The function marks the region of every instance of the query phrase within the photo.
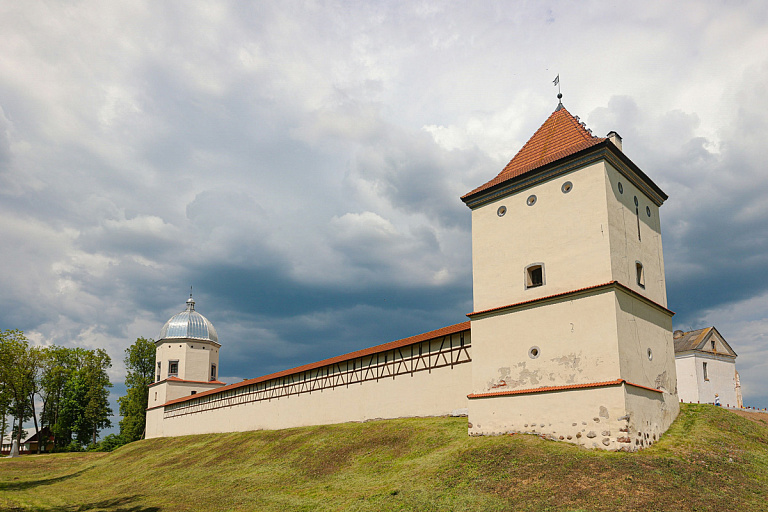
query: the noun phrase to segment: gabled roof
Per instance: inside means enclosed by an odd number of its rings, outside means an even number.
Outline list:
[[[718,331],[713,326],[706,328],[685,332],[679,337],[674,340],[674,345],[675,353],[685,352],[694,350],[736,357],[737,355]],[[725,352],[712,351],[708,343],[714,335],[722,343],[726,350]]]
[[[463,196],[462,199],[524,174],[530,171],[598,144],[607,139],[593,136],[585,127],[560,104],[557,108],[534,134],[500,173],[493,179]]]

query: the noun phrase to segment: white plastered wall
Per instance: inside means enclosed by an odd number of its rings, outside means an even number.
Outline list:
[[[625,392],[622,385],[606,387],[516,395],[511,395],[471,399],[469,406],[469,435],[496,435],[512,432],[518,432],[538,434],[549,438],[581,445],[590,448],[635,450],[634,445],[622,442],[626,437],[626,433],[622,431],[627,425]]]
[[[615,294],[617,319],[616,323],[620,349],[621,377],[632,383],[663,391],[660,395],[651,391],[648,400],[642,398],[650,392],[629,388],[627,409],[630,413],[633,427],[647,436],[661,435],[671,424],[679,413],[679,403],[673,341],[672,340],[672,314],[651,304],[641,301],[622,290],[618,290]],[[641,446],[646,446],[650,440],[646,439],[641,441]]]
[[[472,334],[474,339],[472,393],[483,393],[610,381],[620,378],[619,352],[616,339],[615,306],[612,292],[603,290],[586,292],[576,298],[572,296],[486,315],[472,320]],[[533,359],[529,353],[534,346],[538,352]]]
[[[611,260],[605,187],[605,165],[599,162],[486,204],[472,211],[472,239],[474,311],[480,311],[611,281]],[[532,263],[544,263],[544,286],[525,289],[525,268]],[[574,187],[567,193],[561,192],[562,185],[569,180]],[[507,208],[506,214],[500,218],[496,212],[501,205]],[[529,207],[526,200],[532,195],[536,195],[536,203]]]
[[[612,278],[666,308],[667,302],[659,212],[659,208],[644,194],[607,162],[605,180],[608,213],[610,225],[610,257],[612,268]],[[645,287],[639,286],[637,281],[636,262],[642,263],[645,275]],[[634,197],[638,199],[637,213],[636,215]],[[623,191],[619,193],[619,182]],[[639,224],[640,237],[638,237],[638,220]]]
[[[735,359],[725,356],[696,351],[690,351],[677,356],[676,363],[679,382],[679,397],[685,402],[700,403],[714,403],[716,392],[719,396],[721,405],[737,407],[737,400],[735,386]],[[704,378],[703,364],[707,363],[707,379]]]
[[[179,361],[178,373],[177,377],[183,380],[202,381],[209,381],[211,364],[215,364],[217,368],[217,376],[218,378],[219,345],[204,341],[185,339],[168,339],[156,342],[156,361],[161,363],[161,381],[168,378],[169,361],[174,360]]]
[[[274,399],[223,407],[186,415],[163,418],[163,407],[147,411],[147,437],[174,436],[193,434],[288,428],[293,427],[401,417],[434,416],[453,414],[466,414],[467,402],[467,391],[470,387],[471,363],[466,363],[421,372],[359,383]]]

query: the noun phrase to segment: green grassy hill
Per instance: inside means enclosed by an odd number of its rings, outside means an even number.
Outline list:
[[[752,414],[751,419],[713,406],[686,405],[674,425],[655,446],[635,454],[592,451],[527,435],[469,438],[466,433],[466,418],[405,419],[267,431],[150,440],[133,443],[111,453],[60,454],[0,460],[0,510],[80,511],[105,510],[131,512],[167,511],[406,510],[592,511],[651,510],[676,511],[768,510],[768,419],[768,415]]]

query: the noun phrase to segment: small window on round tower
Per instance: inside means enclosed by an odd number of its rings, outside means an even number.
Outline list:
[[[497,210],[497,214],[499,217],[503,217],[506,214],[507,210],[506,206],[501,205]]]
[[[646,212],[648,217],[651,217],[651,211],[649,206],[646,206]]]
[[[535,346],[534,346],[529,349],[529,353],[528,354],[531,359],[535,359],[539,357],[540,353],[540,351],[539,347]]]
[[[653,359],[653,355],[652,350],[653,349],[649,348],[647,350],[647,356],[649,360],[651,360]]]
[[[536,195],[530,195],[527,199],[527,204],[528,206],[532,206],[536,203],[537,199]]]
[[[561,190],[564,194],[566,194],[570,192],[572,190],[573,186],[572,182],[568,181],[562,185]]]
[[[620,194],[623,194],[623,184],[620,182],[619,181],[617,187]]]

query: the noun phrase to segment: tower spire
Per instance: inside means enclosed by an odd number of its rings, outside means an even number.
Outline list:
[[[190,286],[190,295],[188,300],[186,301],[187,305],[187,310],[190,311],[194,311],[195,302],[193,298],[192,291],[192,286]]]
[[[559,73],[553,81],[553,85],[558,87],[558,92],[557,97],[559,102],[556,111],[558,111],[564,108],[564,107],[561,100],[562,98],[562,94],[560,90],[560,82]]]

